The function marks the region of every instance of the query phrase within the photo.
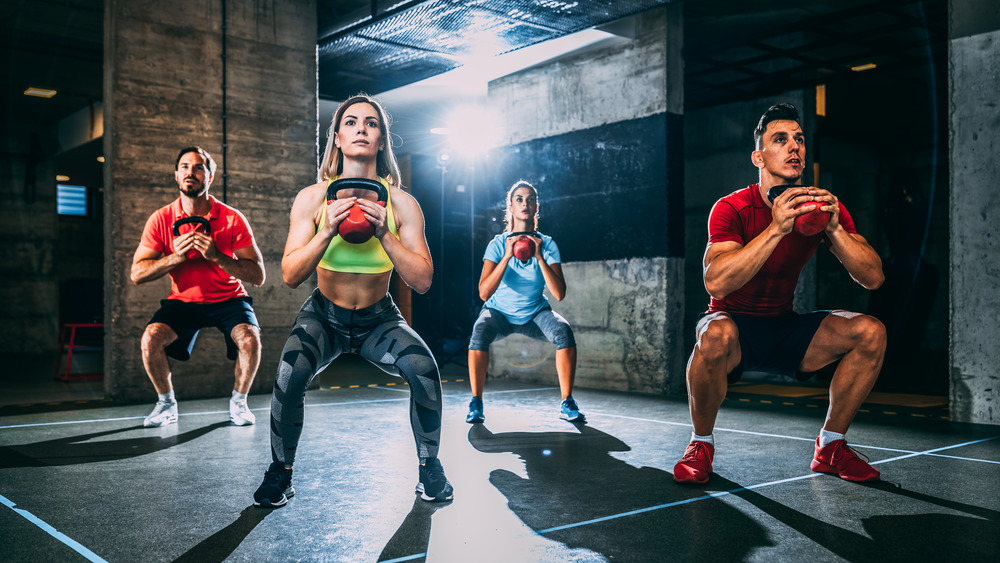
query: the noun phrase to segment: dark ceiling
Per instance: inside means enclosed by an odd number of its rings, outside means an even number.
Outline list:
[[[326,99],[341,100],[359,91],[379,93],[457,68],[472,58],[481,60],[601,25],[667,3],[669,0],[583,0],[579,2],[523,0],[475,0],[460,2],[453,0],[413,0],[405,2],[349,2],[358,6],[356,11],[345,13],[344,1],[319,0],[319,94]]]
[[[685,107],[688,111],[825,83],[851,85],[858,74],[849,67],[870,62],[877,64],[879,80],[893,90],[909,85],[924,89],[928,67],[938,68],[935,88],[944,85],[947,37],[947,0],[822,0],[791,3],[768,0],[691,0],[684,2]],[[661,1],[553,0],[421,0],[377,2],[374,18],[371,0],[317,0],[320,64],[320,98],[336,100],[362,90],[377,94],[458,67],[471,56],[505,52],[595,26],[665,3]],[[55,127],[65,116],[102,100],[103,0],[10,0],[0,3],[0,43],[4,112],[0,132],[8,147],[25,145],[9,141],[37,132],[43,147],[57,147]],[[53,99],[28,98],[21,93],[30,85],[59,90]],[[100,151],[100,141],[86,144],[79,162],[88,164]]]

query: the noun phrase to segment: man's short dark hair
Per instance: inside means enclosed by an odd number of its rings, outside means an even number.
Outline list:
[[[762,115],[754,132],[754,142],[755,150],[759,150],[763,147],[762,140],[767,126],[771,121],[784,120],[799,122],[799,115],[797,109],[792,105],[788,103],[782,103],[773,105]]]
[[[192,146],[181,149],[175,160],[175,171],[177,170],[181,159],[185,154],[193,152],[200,154],[208,167],[211,175],[215,174],[217,167],[216,163],[210,154],[202,148],[198,146]]]

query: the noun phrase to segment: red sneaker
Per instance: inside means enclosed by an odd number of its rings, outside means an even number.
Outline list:
[[[674,467],[673,479],[679,483],[685,483],[702,484],[707,483],[712,472],[712,462],[714,455],[714,446],[710,443],[699,441],[689,443],[684,455]]]
[[[819,447],[819,438],[817,437],[814,458],[811,463],[811,470],[818,472],[832,474],[849,481],[859,482],[880,481],[880,471],[868,464],[869,458],[849,446],[845,440],[836,440],[823,447]]]

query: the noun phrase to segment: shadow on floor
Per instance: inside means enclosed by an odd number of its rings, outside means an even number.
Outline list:
[[[427,553],[428,546],[431,530],[432,516],[438,509],[450,505],[452,502],[436,503],[423,501],[419,495],[417,495],[411,510],[392,537],[383,549],[376,561],[385,561],[410,556],[415,553]]]
[[[65,466],[125,459],[158,452],[193,440],[221,427],[232,426],[228,420],[169,436],[148,436],[116,440],[91,442],[90,440],[119,433],[144,429],[141,425],[26,444],[0,447],[0,469],[23,467]]]
[[[221,562],[227,559],[259,523],[260,524],[274,509],[261,508],[251,505],[242,511],[239,517],[231,524],[202,541],[174,560],[174,563],[208,563]]]
[[[505,470],[493,470],[489,480],[508,500],[508,506],[523,522],[538,533],[572,548],[590,549],[612,560],[656,561],[668,554],[672,560],[743,560],[758,547],[771,545],[766,529],[748,515],[719,500],[704,497],[711,491],[675,485],[669,472],[649,467],[637,468],[615,458],[609,453],[628,451],[629,446],[617,438],[588,426],[577,426],[578,432],[517,432],[494,434],[484,425],[474,425],[469,432],[470,443],[479,451],[487,453],[514,453],[523,460],[527,479]],[[669,510],[640,510],[671,503],[683,505]],[[573,526],[586,521],[587,526]],[[626,513],[639,510],[635,516]]]

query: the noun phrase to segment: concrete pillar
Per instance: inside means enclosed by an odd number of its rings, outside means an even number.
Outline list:
[[[551,304],[573,324],[578,345],[579,366],[576,381],[579,386],[655,393],[684,391],[682,324],[684,315],[683,74],[681,55],[683,32],[681,5],[673,4],[637,16],[634,41],[529,69],[489,83],[488,105],[503,125],[501,147],[491,153],[490,201],[501,202],[506,189],[520,177],[540,188],[541,231],[554,237],[561,250],[568,290],[565,300]],[[555,384],[553,346],[514,336],[492,346],[490,375]],[[477,247],[480,257],[486,240]]]
[[[1000,424],[1000,349],[996,346],[1000,333],[1000,295],[995,289],[1000,270],[1000,194],[996,186],[1000,174],[1000,115],[997,111],[997,93],[1000,89],[1000,5],[990,0],[950,1],[949,82],[950,175],[951,195],[950,201],[951,249],[950,321],[951,415],[954,421]]]
[[[264,256],[267,280],[261,288],[249,287],[262,328],[263,360],[251,393],[268,392],[272,386],[279,355],[297,309],[312,288],[289,289],[281,283],[280,260],[288,225],[288,214],[296,191],[315,181],[317,153],[316,4],[314,0],[179,0],[168,5],[150,0],[107,0],[105,7],[105,249],[107,310],[106,315],[105,389],[109,397],[120,400],[149,400],[154,394],[142,365],[138,342],[146,323],[170,289],[167,278],[136,287],[129,280],[129,268],[146,219],[154,210],[178,197],[178,190],[173,178],[173,162],[180,147],[202,145],[220,164],[210,193],[223,199],[223,29],[226,35],[227,201],[246,215]],[[226,360],[222,334],[211,328],[202,331],[190,362],[171,362],[176,392],[180,398],[228,395],[233,383],[233,363]],[[222,5],[228,14],[223,28]]]

